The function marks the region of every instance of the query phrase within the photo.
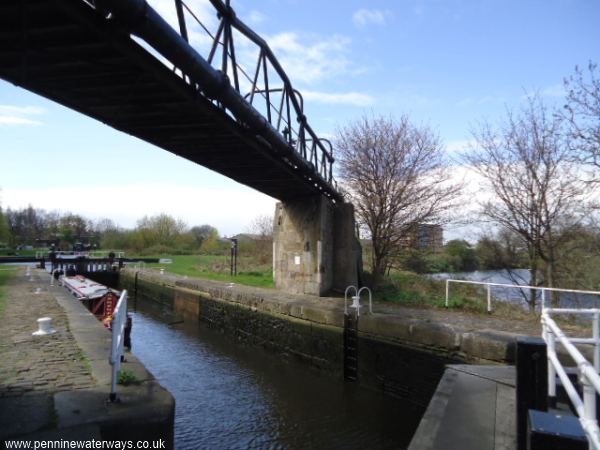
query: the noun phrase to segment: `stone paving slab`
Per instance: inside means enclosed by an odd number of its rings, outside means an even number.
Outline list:
[[[30,277],[23,268],[8,284],[7,303],[0,331],[0,440],[10,437],[33,440],[48,439],[126,439],[134,437],[142,438],[146,432],[149,437],[165,439],[170,449],[173,438],[174,399],[130,352],[121,368],[132,372],[140,385],[117,386],[119,402],[107,402],[110,390],[111,368],[108,362],[111,336],[109,331],[76,299],[61,286],[50,287],[50,276],[44,271],[32,269]],[[56,333],[42,338],[30,335],[37,329],[37,317],[51,316]]]
[[[446,370],[411,442],[408,450],[510,450],[516,447],[515,366],[484,366],[450,365]]]
[[[53,415],[53,396],[56,392],[89,389],[96,385],[85,356],[77,345],[70,331],[66,314],[49,290],[49,277],[45,273],[35,270],[31,270],[31,276],[27,276],[27,272],[24,268],[18,271],[7,286],[6,307],[1,319],[0,338],[0,438],[14,434],[29,432],[55,425],[56,419]],[[52,318],[56,333],[49,336],[31,336],[38,328],[36,319],[47,316]]]

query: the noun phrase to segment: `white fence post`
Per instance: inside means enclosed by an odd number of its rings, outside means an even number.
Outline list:
[[[556,372],[553,364],[549,362],[548,367],[548,396],[554,400],[556,397]],[[555,338],[553,332],[545,325],[543,325],[545,335],[544,338],[547,343],[547,350],[548,354],[556,355],[556,351]]]
[[[583,374],[580,379],[583,389],[584,413],[584,419],[591,421],[596,421],[596,390],[585,374]]]
[[[491,287],[497,287],[517,289],[528,289],[532,291],[532,296],[536,294],[538,290],[541,290],[541,295],[542,309],[545,309],[546,297],[546,291],[551,292],[559,292],[581,294],[600,296],[600,291],[592,291],[569,289],[553,288],[549,287],[533,286],[499,283],[484,282],[464,280],[454,279],[446,279],[446,292],[445,307],[449,306],[449,282],[485,286],[487,290],[487,308],[488,312],[492,312],[491,297]]]
[[[593,316],[593,328],[594,350],[594,358],[593,362],[596,373],[600,373],[600,313],[596,312]]]

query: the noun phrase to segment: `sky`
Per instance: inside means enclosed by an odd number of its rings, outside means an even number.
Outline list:
[[[307,0],[231,0],[238,16],[267,41],[297,90],[302,93],[308,121],[319,136],[334,138],[338,129],[366,115],[409,116],[414,123],[427,125],[437,132],[451,155],[472,142],[471,132],[483,119],[495,124],[506,116],[507,110],[519,108],[528,93],[537,92],[546,102],[560,104],[564,99],[563,79],[573,73],[576,65],[585,67],[590,60],[600,63],[600,3],[596,0],[368,0],[323,1]],[[275,200],[197,165],[24,90],[0,79],[0,206],[14,209],[28,206],[80,214],[93,220],[108,217],[123,227],[133,227],[142,216],[166,213],[183,220],[189,225],[212,224],[225,236],[248,231],[256,216],[274,214]],[[190,0],[186,2],[212,31],[218,22],[208,0]],[[175,12],[172,0],[153,0],[148,2],[173,24]],[[207,39],[198,27],[190,27],[191,42],[206,56]],[[250,66],[255,54],[250,43],[239,40],[240,63]],[[455,228],[447,231],[446,238],[465,237],[465,229]]]

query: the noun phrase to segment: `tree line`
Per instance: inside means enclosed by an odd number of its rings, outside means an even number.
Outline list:
[[[600,180],[600,81],[595,63],[590,62],[586,68],[577,68],[564,82],[566,96],[561,107],[547,105],[539,95],[531,95],[517,110],[510,110],[497,123],[483,122],[473,127],[471,147],[453,159],[449,158],[437,133],[429,126],[413,123],[406,115],[399,118],[367,116],[338,129],[336,142],[339,186],[346,198],[355,205],[358,226],[370,241],[368,255],[372,287],[376,287],[392,268],[464,269],[468,267],[487,268],[524,268],[530,271],[530,285],[597,289],[600,285],[593,269],[599,259],[600,231],[596,221]],[[137,253],[169,253],[210,252],[219,250],[218,231],[209,225],[189,226],[164,214],[141,218],[134,229],[123,229],[108,219],[93,222],[75,214],[59,214],[29,207],[22,210],[0,210],[0,241],[15,246],[40,236],[55,237],[67,246],[84,235],[97,247],[126,249]],[[466,241],[448,242],[442,255],[423,255],[403,245],[407,235],[416,224],[470,223],[485,222],[492,231],[480,238],[474,248]],[[478,177],[481,190],[466,197],[464,182],[456,179],[457,168],[469,170],[469,178]],[[270,236],[264,240],[263,259],[269,260]],[[469,211],[471,205],[476,206],[476,212]],[[263,221],[270,227],[271,220]],[[535,297],[530,306],[535,307]]]
[[[186,254],[199,252],[208,253],[220,251],[223,246],[219,240],[219,231],[214,227],[207,224],[189,227],[185,222],[163,213],[141,218],[133,229],[127,229],[119,226],[113,220],[105,218],[94,221],[77,214],[43,210],[30,206],[20,209],[8,209],[4,211],[0,208],[0,245],[14,249],[25,246],[38,247],[48,247],[52,245],[63,250],[70,250],[78,244],[91,249],[117,249],[124,250],[137,254]]]
[[[597,210],[597,189],[600,179],[600,82],[596,73],[597,65],[590,62],[586,69],[576,68],[574,74],[564,80],[566,97],[561,107],[548,106],[538,94],[530,95],[520,109],[510,111],[497,123],[482,122],[472,129],[473,144],[453,161],[449,159],[437,134],[429,126],[413,124],[406,115],[397,120],[385,117],[366,117],[339,129],[337,142],[340,177],[346,196],[355,206],[359,225],[370,239],[372,250],[370,254],[371,284],[376,287],[391,268],[410,262],[411,253],[401,245],[408,229],[416,223],[485,222],[493,228],[495,236],[480,240],[477,247],[487,247],[487,255],[479,258],[485,264],[506,267],[516,264],[529,270],[531,285],[596,288],[592,266],[582,265],[581,260],[595,261],[598,242],[598,228],[595,221]],[[469,170],[469,177],[478,176],[481,190],[470,197],[465,196],[464,183],[452,177],[458,166]],[[476,205],[476,217],[461,216],[469,205]],[[462,252],[465,245],[457,245]],[[535,297],[530,306],[535,307]]]

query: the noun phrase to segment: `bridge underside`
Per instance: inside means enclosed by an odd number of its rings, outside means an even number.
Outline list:
[[[0,0],[0,77],[17,85],[105,123],[113,127],[215,171],[280,200],[286,200],[318,194],[320,190],[310,181],[311,173],[293,160],[293,155],[281,153],[200,94],[123,32],[98,15],[82,1],[62,1],[42,0],[14,1]]]

